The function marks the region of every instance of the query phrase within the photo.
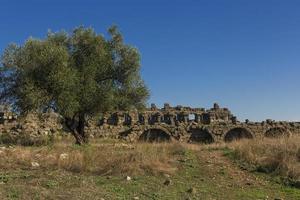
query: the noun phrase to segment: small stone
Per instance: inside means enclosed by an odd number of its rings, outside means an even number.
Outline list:
[[[168,174],[164,174],[164,177],[169,178],[170,178],[170,175]]]
[[[5,153],[4,152],[4,151],[0,150],[0,155]]]
[[[135,196],[137,197],[133,197],[134,200],[139,200],[139,197]]]
[[[68,154],[64,153],[60,154],[59,158],[62,160],[63,160],[68,158]]]
[[[35,162],[31,162],[31,166],[35,168],[37,168],[41,165],[39,163]]]
[[[131,177],[129,176],[127,176],[126,179],[127,181],[131,181]]]
[[[169,186],[171,184],[171,180],[170,179],[166,179],[168,180],[165,180],[164,185]]]

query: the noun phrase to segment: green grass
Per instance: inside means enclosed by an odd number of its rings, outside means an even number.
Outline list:
[[[283,185],[270,176],[260,173],[252,173],[241,169],[238,165],[227,158],[234,158],[234,152],[227,148],[206,149],[196,150],[178,148],[178,152],[173,153],[177,156],[175,163],[179,167],[176,173],[168,175],[164,174],[158,174],[154,175],[149,173],[132,175],[132,181],[127,181],[124,174],[101,175],[85,172],[77,173],[62,169],[57,169],[39,168],[34,170],[26,169],[8,170],[4,173],[0,173],[0,182],[4,182],[0,185],[0,193],[1,199],[88,199],[127,200],[136,197],[140,199],[160,200],[175,199],[173,200],[192,199],[215,199],[219,200],[228,199],[234,200],[271,199],[278,198],[295,200],[300,198],[300,190]],[[89,153],[93,148],[92,146],[82,147],[72,146],[67,148],[72,148]],[[163,185],[167,178],[171,180],[170,185]],[[247,179],[251,179],[251,184],[247,184]],[[193,188],[193,192],[189,191]]]

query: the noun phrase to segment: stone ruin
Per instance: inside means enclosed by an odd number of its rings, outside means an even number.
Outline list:
[[[125,112],[121,112],[109,113],[105,115],[102,119],[101,125],[102,125],[129,126],[137,124],[138,125],[152,125],[162,123],[177,126],[182,123],[185,124],[192,122],[203,124],[224,123],[228,122],[232,123],[236,123],[236,117],[232,115],[228,108],[220,108],[218,104],[215,103],[213,108],[206,110],[203,108],[197,108],[185,107],[181,106],[171,107],[169,104],[165,103],[163,109],[158,109],[155,104],[151,104],[151,107],[142,112],[135,111]]]
[[[238,121],[236,116],[234,116],[228,108],[221,108],[216,102],[211,109],[199,108],[195,108],[180,106],[172,107],[166,102],[163,108],[159,109],[155,104],[151,104],[151,107],[141,112],[136,111],[124,112],[119,111],[105,114],[102,119],[98,131],[94,133],[94,137],[105,135],[116,138],[121,138],[130,141],[166,141],[175,140],[185,142],[203,143],[222,142],[229,142],[233,140],[244,138],[265,137],[277,137],[294,134],[300,134],[300,122],[276,122],[272,120],[268,120],[261,122],[251,122],[247,120],[243,122]]]
[[[277,122],[272,120],[268,120],[261,122],[251,122],[247,120],[243,122],[238,121],[236,116],[234,116],[228,108],[221,108],[216,102],[211,109],[178,106],[172,107],[166,102],[162,108],[157,108],[156,104],[151,104],[151,106],[143,111],[131,110],[133,111],[120,111],[109,113],[104,113],[100,119],[89,120],[86,126],[86,130],[89,134],[91,138],[116,138],[131,141],[170,141],[174,140],[182,142],[202,143],[225,142],[243,138],[268,137],[275,137],[288,136],[292,134],[300,134],[300,122]],[[2,109],[0,113],[0,135],[4,133],[8,133],[13,135],[28,134],[32,137],[37,137],[43,135],[57,135],[65,132],[62,118],[57,114],[51,111],[44,113],[29,114],[25,117],[21,118],[11,112],[7,109]]]
[[[12,112],[9,106],[2,105],[1,107],[0,105],[0,124],[3,124],[8,122],[12,122],[17,120],[18,116]]]
[[[52,136],[61,132],[62,128],[62,120],[59,115],[53,112],[37,113],[30,113],[23,117],[19,117],[8,109],[0,109],[0,135],[7,134],[16,139],[20,136],[27,136],[33,139],[37,138],[41,136]]]

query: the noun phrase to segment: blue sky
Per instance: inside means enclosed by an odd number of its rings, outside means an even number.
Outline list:
[[[160,106],[165,102],[175,105],[179,104],[197,107],[210,107],[214,102],[218,102],[222,106],[229,107],[239,119],[262,120],[269,118],[277,120],[300,120],[300,1],[296,0],[170,0],[62,0],[18,0],[2,0],[0,6],[0,53],[11,42],[22,43],[30,36],[40,38],[44,37],[48,29],[55,31],[63,29],[69,30],[79,25],[92,26],[100,33],[105,33],[108,27],[113,24],[117,24],[124,36],[126,42],[135,46],[140,50],[142,57],[142,76],[152,92],[149,103],[153,102]]]

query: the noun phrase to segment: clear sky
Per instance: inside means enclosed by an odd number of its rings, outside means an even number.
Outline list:
[[[100,33],[105,33],[108,27],[113,24],[117,24],[124,36],[126,42],[135,46],[140,50],[142,57],[142,76],[152,92],[149,103],[153,102],[160,106],[165,102],[175,105],[187,105],[197,107],[211,107],[214,102],[218,102],[222,106],[229,107],[239,119],[262,120],[269,118],[280,120],[300,120],[300,0],[146,0],[21,0],[1,0],[0,9],[0,53],[11,42],[22,43],[30,36],[40,38],[44,37],[48,29],[55,31],[63,29],[69,30],[79,25],[92,26]]]

